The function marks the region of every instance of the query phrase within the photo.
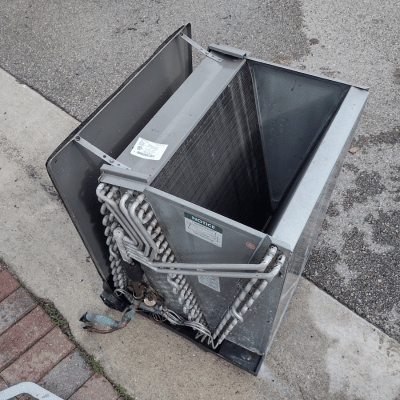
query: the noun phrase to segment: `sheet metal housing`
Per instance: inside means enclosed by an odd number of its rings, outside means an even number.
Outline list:
[[[280,273],[269,285],[246,315],[243,323],[237,325],[215,353],[256,375],[272,342],[319,231],[334,186],[354,131],[368,95],[367,89],[251,58],[243,51],[226,47],[217,53],[218,45],[209,48],[224,60],[220,63],[206,58],[192,77],[191,47],[179,37],[180,28],[164,43],[147,63],[137,72],[61,145],[47,161],[48,171],[104,281],[108,281],[107,249],[105,245],[95,191],[101,166],[102,172],[101,181],[145,193],[165,231],[174,251],[180,255],[180,262],[205,263],[259,263],[272,241],[290,258]],[[250,68],[255,94],[257,114],[266,166],[268,198],[266,202],[263,228],[256,229],[162,190],[153,187],[152,183],[184,142],[202,117],[245,64]],[[195,288],[203,310],[210,310],[207,315],[211,326],[215,326],[245,281],[226,278],[221,279],[221,292],[217,293],[200,284],[196,277],[187,277]],[[207,242],[191,238],[184,229],[184,212],[204,218],[224,228],[224,246],[219,248]],[[129,154],[138,139],[139,135],[154,142],[169,144],[161,162],[140,159]],[[72,140],[78,134],[133,170],[128,171],[106,165]],[[185,327],[168,327],[194,341],[193,332]],[[186,119],[172,118],[182,109],[187,111]],[[190,26],[186,25],[184,32],[190,37]],[[254,244],[254,249],[244,246],[244,242]],[[157,126],[157,121],[163,121],[163,126]]]

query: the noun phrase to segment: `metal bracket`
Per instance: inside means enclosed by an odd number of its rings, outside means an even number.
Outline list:
[[[182,32],[181,31],[180,35],[184,40],[190,44],[195,48],[208,57],[214,60],[215,61],[220,62],[224,61],[222,59],[212,54],[206,50],[194,41],[187,36]]]
[[[222,45],[211,44],[208,46],[208,50],[212,50],[221,53],[226,54],[233,57],[242,59],[251,54],[247,51],[235,48],[230,46]]]
[[[116,167],[122,168],[127,170],[131,170],[131,168],[130,168],[116,160],[112,158],[90,143],[78,135],[73,139],[78,143],[106,162]]]

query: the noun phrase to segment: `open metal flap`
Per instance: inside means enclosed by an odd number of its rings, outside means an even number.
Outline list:
[[[103,160],[73,140],[77,135],[108,155],[116,159],[129,144],[187,78],[192,73],[192,50],[190,45],[178,36],[182,31],[191,38],[191,29],[190,24],[180,28],[169,37],[144,64],[129,77],[114,94],[110,97],[59,146],[46,163],[47,170],[91,256],[100,274],[106,280],[109,274],[107,264],[109,256],[108,249],[104,241],[104,227],[99,213],[100,205],[96,196],[96,188]]]

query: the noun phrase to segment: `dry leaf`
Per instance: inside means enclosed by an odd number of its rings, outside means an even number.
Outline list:
[[[349,149],[349,153],[353,154],[357,153],[360,149],[360,147],[353,147]]]

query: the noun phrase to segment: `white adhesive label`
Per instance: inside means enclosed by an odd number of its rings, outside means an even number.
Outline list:
[[[218,247],[222,247],[222,242],[223,232],[221,228],[198,217],[192,215],[185,212],[185,228],[187,232],[208,242]]]
[[[210,276],[198,276],[198,282],[218,292],[220,292],[220,284],[219,279],[218,277]]]
[[[153,160],[160,160],[165,151],[168,146],[167,144],[161,144],[152,142],[142,138],[139,138],[131,152],[131,154],[137,156],[141,158]]]

